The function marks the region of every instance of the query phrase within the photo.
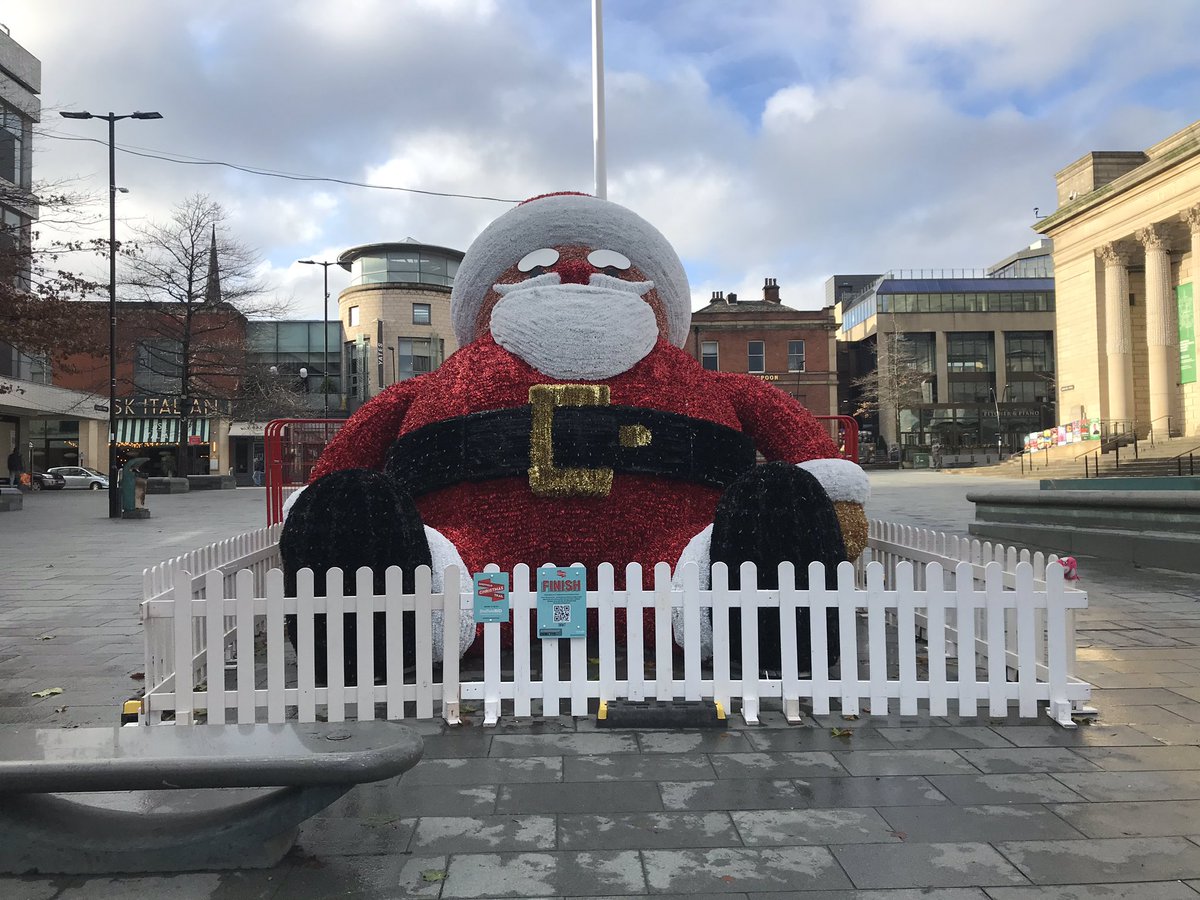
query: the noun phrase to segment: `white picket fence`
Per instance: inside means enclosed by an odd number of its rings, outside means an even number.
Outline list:
[[[522,718],[534,715],[587,715],[599,699],[714,699],[756,723],[763,698],[779,698],[788,721],[800,721],[803,702],[820,716],[836,701],[843,714],[885,715],[895,704],[902,715],[916,715],[923,701],[931,717],[949,714],[951,700],[958,715],[975,717],[982,702],[991,716],[1005,715],[1013,702],[1020,717],[1036,717],[1040,702],[1057,722],[1072,727],[1071,712],[1085,711],[1091,688],[1074,676],[1073,610],[1087,606],[1086,593],[1067,589],[1054,559],[887,523],[872,523],[867,561],[839,566],[836,588],[827,590],[820,566],[811,567],[808,589],[795,589],[791,564],[780,566],[780,590],[758,590],[753,565],[742,566],[740,590],[730,589],[724,566],[714,566],[712,590],[700,590],[697,569],[685,569],[682,590],[672,589],[670,567],[660,563],[647,583],[636,565],[626,569],[626,590],[615,590],[613,568],[602,566],[587,605],[597,611],[598,631],[591,639],[537,641],[531,638],[536,599],[526,566],[514,570],[511,603],[515,623],[513,650],[501,653],[499,625],[485,625],[481,678],[464,681],[459,659],[432,664],[432,611],[442,609],[449,623],[470,606],[469,578],[449,567],[441,593],[433,593],[428,569],[417,570],[415,593],[403,594],[399,569],[388,570],[385,593],[375,596],[371,571],[359,570],[353,596],[342,596],[342,574],[333,569],[328,597],[315,597],[311,572],[300,572],[296,598],[284,597],[282,572],[262,570],[273,561],[263,536],[236,550],[259,567],[239,572],[232,558],[199,577],[177,564],[147,577],[148,598],[142,606],[147,638],[147,688],[142,721],[153,722],[169,711],[178,722],[192,722],[199,713],[210,723],[358,718],[442,717],[451,724],[460,721],[462,701],[478,701],[487,725],[506,713]],[[783,677],[744,677],[758,671],[757,613],[760,606],[780,611],[783,660],[797,660],[795,608],[811,607],[813,676],[801,679],[785,661]],[[312,645],[313,615],[328,615],[328,686],[316,687]],[[343,685],[343,614],[357,616],[357,687]],[[388,683],[374,684],[373,613],[386,614]],[[825,608],[838,608],[841,662],[832,676],[826,660]],[[731,663],[727,624],[729,609],[742,610],[741,672]],[[415,613],[416,668],[403,672],[403,612]],[[685,625],[682,660],[674,659],[670,610],[682,607]],[[283,616],[298,615],[299,649],[293,664],[284,638]],[[713,659],[701,660],[700,620],[713,615]],[[644,638],[642,609],[655,609],[654,646]],[[623,647],[617,645],[615,609],[627,609]],[[221,647],[218,665],[209,670],[209,647]],[[194,664],[175,671],[174,659],[191,659]],[[162,588],[169,572],[174,588]]]

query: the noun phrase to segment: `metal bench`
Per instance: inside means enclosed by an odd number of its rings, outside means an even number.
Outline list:
[[[0,726],[0,874],[58,873],[86,874],[270,867],[292,848],[301,823],[358,784],[390,778],[411,768],[422,757],[422,738],[408,726],[385,721],[348,724],[115,727],[68,729]]]

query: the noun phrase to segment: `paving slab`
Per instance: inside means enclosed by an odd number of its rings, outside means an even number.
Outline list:
[[[1200,776],[1196,772],[1178,771],[1163,772],[1081,773],[1062,773],[1052,777],[1084,799],[1094,801],[1139,801],[1151,797],[1175,800],[1191,800],[1200,799]]]
[[[1197,894],[1183,882],[1177,881],[1142,882],[1114,885],[1066,885],[1044,887],[990,888],[987,895],[994,900],[1196,900]]]
[[[871,809],[806,809],[802,810],[759,810],[730,812],[731,817],[746,846],[819,845],[876,842],[893,842],[900,839],[879,812]]]
[[[1049,809],[1084,834],[1092,838],[1131,837],[1185,836],[1200,833],[1200,800],[1180,800],[1159,799],[1151,801],[1106,802],[1062,804],[1051,805]]]
[[[424,758],[403,776],[403,784],[408,785],[455,785],[559,782],[563,776],[563,758],[554,756],[494,759],[456,758],[430,759]]]
[[[824,776],[843,776],[849,774],[846,769],[831,752],[779,752],[775,753],[754,753],[720,754],[711,757],[710,764],[718,778],[767,778],[772,779]]]
[[[861,844],[833,846],[831,850],[857,888],[936,887],[1006,885],[1029,883],[1026,878],[994,848],[985,843],[973,842]]]
[[[550,853],[463,854],[450,857],[448,873],[440,894],[441,898],[475,898],[579,896],[595,896],[645,893],[646,886],[640,854],[630,851],[605,851],[571,852],[561,851]]]
[[[588,811],[603,813],[654,811],[663,809],[664,805],[654,784],[633,782],[602,783],[598,782],[572,782],[568,783],[512,784],[500,786],[496,802],[496,812],[501,813],[579,813]]]
[[[896,750],[883,751],[861,751],[839,752],[834,754],[843,767],[853,775],[889,776],[900,775],[922,775],[975,774],[979,771],[965,759],[953,750]]]
[[[1158,838],[1130,838],[1004,842],[996,845],[1031,881],[1042,885],[1084,883],[1105,883],[1193,878],[1200,877],[1200,847],[1182,837],[1162,837]]]
[[[931,784],[957,805],[1022,804],[1052,802],[1071,802],[1082,798],[1063,781],[1047,774],[1001,774],[997,775],[965,775],[933,776],[929,778]]]
[[[984,774],[1035,773],[1098,771],[1100,767],[1082,756],[1073,749],[1052,747],[1036,747],[1032,748],[993,749],[968,749],[959,751],[960,755]]]
[[[789,890],[798,888],[815,889],[851,887],[851,883],[828,849],[821,847],[787,847],[763,849],[722,848],[705,850],[659,851],[643,851],[648,886],[652,892],[736,892]]]
[[[685,813],[675,812],[601,815],[589,814],[562,814],[558,816],[558,835],[561,848],[565,850],[670,849],[742,846],[742,840],[728,812]]]
[[[416,822],[410,846],[415,853],[455,853],[525,851],[541,851],[556,848],[557,824],[553,816],[507,814],[480,817],[423,816]]]
[[[1104,770],[1113,772],[1136,771],[1200,770],[1200,747],[1195,746],[1178,745],[1172,746],[1120,747],[1079,747],[1075,752]]]
[[[1050,809],[1040,805],[997,805],[933,807],[928,806],[880,808],[879,812],[889,825],[892,832],[903,836],[903,840],[921,843],[944,842],[954,840],[989,842],[1026,839],[1067,839],[1083,837],[1083,833],[1065,822]]]
[[[642,755],[618,754],[610,756],[566,756],[562,758],[563,780],[567,782],[617,782],[697,779],[707,781],[717,776],[714,764],[707,755],[686,756],[663,754]]]
[[[899,728],[881,727],[877,731],[898,749],[921,749],[925,750],[977,748],[1009,748],[1013,745],[991,728],[984,726],[958,726],[933,727],[927,726]]]

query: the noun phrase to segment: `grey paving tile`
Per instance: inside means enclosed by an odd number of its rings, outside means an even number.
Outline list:
[[[988,896],[981,888],[920,888],[915,889],[883,890],[879,891],[867,890],[796,891],[792,892],[773,892],[768,894],[750,893],[747,900],[988,900]]]
[[[1070,748],[1036,747],[1032,748],[962,750],[958,751],[964,758],[985,774],[1008,774],[1012,773],[1097,771],[1100,767],[1085,759]]]
[[[1005,840],[1075,838],[1083,836],[1042,805],[999,805],[934,807],[888,807],[879,811],[894,832],[898,832],[909,842],[941,842],[953,840],[992,842]]]
[[[412,898],[438,898],[441,893],[443,882],[423,877],[423,872],[438,876],[446,872],[448,859],[444,856],[393,854],[366,856],[317,858],[299,854],[288,858],[286,868],[274,870],[280,883],[278,898],[308,897],[313,898],[349,897],[376,900],[399,897]],[[168,896],[160,894],[143,896]]]
[[[1188,745],[1195,746],[1200,745],[1200,724],[1187,721],[1176,723],[1138,723],[1133,726],[1151,737],[1156,741],[1172,745]]]
[[[677,780],[692,778],[705,780],[715,778],[715,772],[706,755],[687,756],[663,754],[618,754],[610,756],[567,756],[562,758],[564,781],[571,782],[655,781],[664,779]]]
[[[857,888],[949,887],[964,886],[1024,884],[1027,879],[989,844],[972,842],[916,843],[835,845],[831,850]]]
[[[728,893],[754,891],[775,891],[793,888],[801,884],[811,889],[851,887],[849,880],[825,847],[787,847],[757,850],[732,848],[701,850],[652,850],[643,852],[648,884],[651,891],[691,894],[695,892]]]
[[[976,774],[978,770],[953,750],[894,750],[838,752],[833,755],[853,775],[921,775]]]
[[[1119,724],[1143,725],[1172,724],[1186,724],[1191,720],[1163,706],[1149,705],[1119,706],[1106,704],[1101,711],[1097,721],[1102,725]]]
[[[987,895],[995,900],[1196,900],[1196,894],[1182,882],[1174,881],[1143,882],[1114,885],[1087,884],[1081,885],[1060,885],[1049,887],[990,888]]]
[[[556,849],[556,822],[553,816],[507,814],[479,817],[424,816],[417,821],[411,844],[411,851],[419,853],[458,853],[522,851],[544,851]]]
[[[1153,838],[1135,838],[1004,842],[997,846],[1033,882],[1044,885],[1091,882],[1096,883],[1136,882],[1200,877],[1200,846],[1177,836]]]
[[[1130,688],[1153,688],[1186,686],[1186,682],[1175,676],[1161,673],[1120,673],[1095,672],[1083,677],[1096,688],[1105,689]]]
[[[273,898],[279,894],[280,879],[269,871],[249,872],[206,873],[202,872],[171,875],[115,876],[111,877],[97,876],[78,879],[47,879],[39,884],[61,886],[61,892],[44,893],[35,886],[39,883],[30,880],[18,891],[0,894],[12,900],[39,900],[45,898],[88,900],[99,897],[116,900],[140,900],[147,897],[169,897],[173,900],[207,900],[212,897],[246,900],[250,898]],[[5,880],[0,880],[0,891],[6,891]]]
[[[820,808],[880,807],[898,805],[944,804],[949,802],[945,795],[934,788],[928,779],[918,776],[848,776],[844,777],[801,779],[792,780],[799,797],[803,802],[799,805]]]
[[[1089,726],[1083,726],[1070,730],[1053,725],[998,726],[995,731],[1014,745],[1020,747],[1057,746],[1128,746],[1151,745],[1157,743],[1147,735],[1127,725],[1107,725],[1099,723]]]
[[[496,806],[497,813],[574,813],[591,812],[600,813],[657,811],[665,808],[655,785],[642,782],[610,783],[593,782],[573,782],[552,784],[515,784],[500,786]]]
[[[1191,722],[1200,723],[1200,702],[1193,700],[1183,700],[1182,702],[1170,704],[1164,704],[1162,708]]]
[[[571,733],[536,735],[496,735],[492,740],[491,757],[549,756],[556,755],[603,755],[638,752],[636,735],[622,732],[596,733]]]
[[[999,774],[995,775],[961,775],[935,776],[928,778],[931,784],[957,805],[1023,804],[1050,802],[1071,802],[1080,799],[1079,795],[1048,774]]]
[[[900,840],[881,815],[873,809],[802,809],[798,810],[770,810],[736,811],[729,814],[747,846],[825,845],[837,843],[888,842]]]
[[[1005,748],[1013,746],[988,726],[943,726],[935,727],[879,728],[878,732],[897,748],[904,749],[922,749],[926,750],[976,748]]]
[[[641,860],[637,852],[619,851],[563,852],[549,853],[462,854],[451,857],[448,875],[442,887],[441,898],[473,898],[581,896],[644,894],[645,886]]]
[[[791,752],[728,754],[712,755],[710,764],[719,778],[787,778],[847,775],[847,771],[831,752]]]
[[[494,785],[410,785],[400,783],[400,779],[393,780],[372,785],[360,785],[326,809],[322,815],[380,820],[395,819],[399,817],[414,818],[427,815],[474,816],[494,814],[498,787]]]
[[[1174,800],[1187,800],[1200,799],[1200,780],[1195,773],[1186,771],[1168,771],[1164,772],[1132,772],[1062,773],[1053,777],[1088,801],[1140,801],[1150,797]]]
[[[1094,838],[1133,837],[1186,836],[1200,833],[1200,800],[1179,800],[1160,799],[1151,801],[1105,802],[1058,804],[1048,807],[1057,815],[1086,835]]]
[[[788,809],[810,806],[803,793],[789,780],[730,779],[717,781],[662,782],[658,785],[664,809],[694,811],[783,808]]]
[[[728,814],[723,812],[684,813],[678,812],[604,814],[559,815],[558,820],[560,847],[564,850],[619,850],[670,849],[741,846],[742,842]]]
[[[756,751],[821,751],[891,749],[894,745],[875,729],[857,721],[838,730],[850,732],[844,736],[834,736],[830,727],[792,727],[785,729],[766,729],[747,732],[747,738]]]
[[[1139,771],[1200,770],[1200,747],[1192,746],[1175,745],[1171,746],[1127,747],[1101,747],[1079,748],[1075,752],[1107,771]]]
[[[524,782],[556,782],[562,779],[562,760],[558,757],[498,758],[463,758],[423,759],[404,776],[403,783],[407,785],[427,785],[442,784],[451,785],[519,783]]]
[[[423,760],[455,758],[487,757],[489,753],[493,736],[479,728],[461,728],[425,737]],[[543,756],[553,754],[539,754]]]
[[[1192,687],[1166,688],[1131,688],[1100,690],[1094,691],[1092,699],[1098,705],[1109,703],[1123,706],[1141,704],[1163,705],[1178,702],[1181,695],[1189,699],[1200,699],[1200,696],[1190,696],[1190,692],[1200,692],[1200,688]]]
[[[307,854],[320,857],[371,854],[402,853],[407,850],[413,831],[413,821],[387,816],[350,817],[342,816],[319,816],[308,820],[301,828],[296,844]]]
[[[694,731],[660,732],[646,732],[637,734],[638,743],[642,752],[647,754],[658,753],[674,754],[723,753],[749,752],[755,749],[749,742],[745,732],[726,730],[698,730]]]

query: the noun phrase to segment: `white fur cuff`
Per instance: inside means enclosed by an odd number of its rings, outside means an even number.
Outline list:
[[[857,464],[849,460],[828,458],[806,461],[797,465],[815,476],[833,502],[846,501],[865,504],[870,495],[870,486],[868,476]]]

